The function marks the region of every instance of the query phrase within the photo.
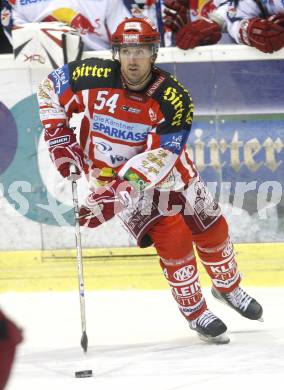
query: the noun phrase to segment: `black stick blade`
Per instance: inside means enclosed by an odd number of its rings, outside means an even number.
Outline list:
[[[82,370],[84,371],[79,371],[75,372],[75,377],[78,378],[84,378],[91,377],[92,375],[92,370]]]
[[[82,335],[81,341],[81,345],[85,353],[87,352],[88,346],[88,338],[85,330]]]

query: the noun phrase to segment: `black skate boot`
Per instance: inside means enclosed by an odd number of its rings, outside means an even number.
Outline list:
[[[263,311],[262,307],[255,299],[251,297],[239,286],[229,293],[221,293],[214,288],[214,285],[211,290],[213,296],[217,299],[228,305],[239,313],[243,316],[249,319],[263,321],[262,317]]]
[[[230,340],[226,333],[227,328],[225,324],[209,310],[206,310],[196,319],[188,322],[191,329],[196,331],[201,340],[211,343],[218,344],[224,344],[229,343]]]

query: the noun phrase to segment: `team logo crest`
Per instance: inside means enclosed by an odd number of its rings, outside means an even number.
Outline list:
[[[149,114],[150,119],[153,123],[154,122],[157,120],[157,116],[153,109],[151,107],[148,112]]]

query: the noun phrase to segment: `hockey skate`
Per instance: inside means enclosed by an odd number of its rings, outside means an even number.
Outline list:
[[[262,317],[263,311],[262,307],[255,299],[251,297],[239,286],[229,293],[221,293],[217,290],[213,286],[211,290],[213,296],[217,299],[226,304],[235,310],[240,314],[245,317],[252,320],[256,320],[263,321]]]
[[[196,320],[189,321],[189,325],[192,330],[196,331],[200,339],[206,342],[214,344],[227,344],[230,340],[226,333],[227,328],[225,324],[209,310],[205,310]]]

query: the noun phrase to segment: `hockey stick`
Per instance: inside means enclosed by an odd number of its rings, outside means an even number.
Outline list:
[[[68,64],[66,63],[70,62],[68,58],[68,47],[67,43],[68,37],[66,33],[63,33],[62,36],[62,42],[63,58],[64,64]],[[84,47],[84,46],[81,36],[79,42],[78,47],[78,51],[77,55],[75,59],[72,59],[72,61],[77,61],[81,59]]]
[[[88,339],[86,331],[86,324],[85,303],[84,284],[83,269],[82,252],[81,237],[79,221],[79,211],[78,200],[77,183],[75,179],[76,171],[76,167],[72,164],[70,172],[71,174],[72,194],[74,210],[75,226],[76,252],[77,250],[77,268],[78,280],[80,303],[81,325],[82,330],[81,345],[84,351],[87,352],[88,344]]]
[[[156,0],[155,5],[157,21],[158,30],[159,30],[161,37],[161,47],[164,47],[165,45],[164,32],[164,28],[162,14],[162,9],[161,0]]]

